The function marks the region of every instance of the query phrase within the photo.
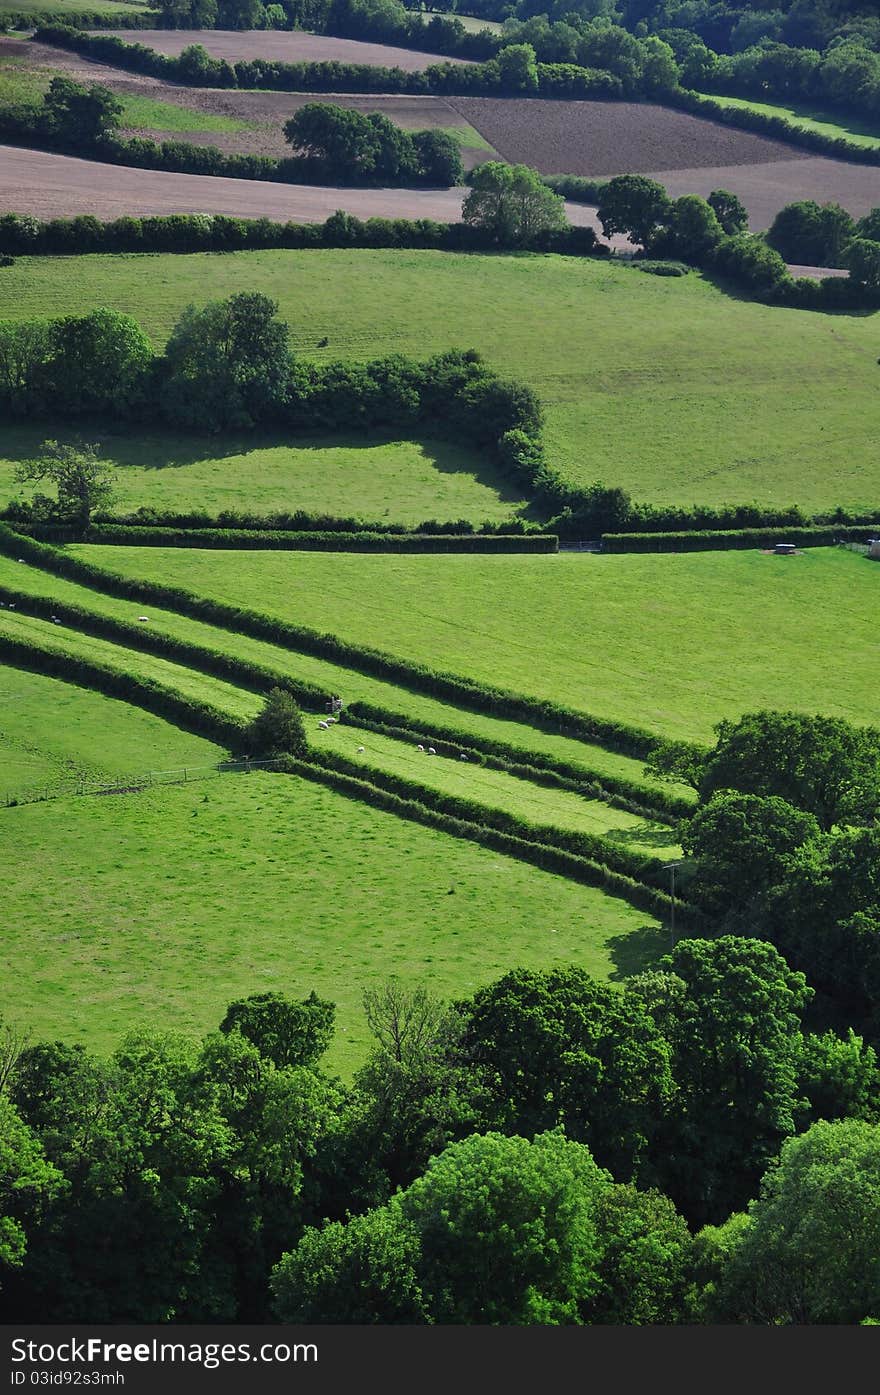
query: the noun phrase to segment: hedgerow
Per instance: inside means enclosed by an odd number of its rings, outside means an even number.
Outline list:
[[[553,534],[493,535],[473,534],[463,535],[353,531],[212,529],[123,526],[100,523],[93,524],[85,535],[64,526],[20,523],[19,531],[47,541],[59,542],[82,541],[111,545],[196,547],[214,549],[352,551],[376,551],[400,553],[511,553],[544,554],[558,551],[558,539]]]
[[[671,552],[770,547],[779,542],[797,543],[803,546],[829,546],[842,541],[866,541],[868,537],[880,534],[880,522],[871,525],[826,527],[801,527],[768,529],[706,530],[667,532],[604,534],[602,541],[603,550],[610,552],[646,552],[667,551]]]

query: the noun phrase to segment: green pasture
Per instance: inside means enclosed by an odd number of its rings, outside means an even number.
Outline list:
[[[163,659],[80,633],[63,625],[4,610],[0,612],[0,635],[34,645],[48,652],[65,654],[159,683],[170,690],[211,705],[234,717],[250,718],[260,709],[261,699],[257,696],[223,681],[194,671]]]
[[[640,500],[683,504],[758,501],[769,506],[797,502],[811,511],[835,505],[880,509],[880,380],[876,315],[833,315],[764,306],[730,296],[698,274],[678,279],[634,276],[623,265],[554,256],[455,254],[415,250],[313,250],[185,255],[99,255],[70,258],[22,258],[2,272],[5,313],[16,317],[49,316],[108,304],[136,315],[161,344],[185,306],[250,288],[271,294],[291,326],[294,349],[308,359],[367,359],[395,350],[419,357],[455,346],[478,348],[497,371],[526,380],[537,390],[546,407],[546,438],[551,460],[573,480],[625,486]]]
[[[652,822],[569,791],[543,787],[511,775],[448,756],[431,756],[427,751],[420,753],[415,742],[410,744],[339,723],[322,732],[314,718],[308,724],[309,741],[317,747],[339,753],[358,763],[422,783],[441,793],[475,801],[517,816],[535,825],[545,825],[606,838],[643,854],[656,857],[682,857],[674,832],[666,825]]]
[[[852,143],[874,149],[880,147],[880,131],[877,123],[867,123],[857,118],[829,112],[811,105],[798,104],[790,105],[771,104],[722,95],[706,94],[713,101],[723,106],[754,111],[763,115],[782,118],[794,125],[835,139],[844,138]]]
[[[82,13],[102,13],[111,18],[120,17],[120,23],[126,15],[145,13],[145,5],[138,3],[125,3],[125,0],[3,0],[0,4],[0,20],[5,15],[44,14],[48,12],[73,16]]]
[[[85,433],[119,469],[115,470],[116,509],[130,512],[142,506],[169,511],[199,510],[214,514],[227,510],[262,514],[297,510],[413,526],[427,519],[466,519],[475,524],[504,521],[524,509],[524,499],[490,462],[465,446],[437,440],[390,440],[366,434],[289,436],[274,434],[185,435],[153,429],[124,432],[118,424],[90,426]],[[25,497],[34,491],[14,483],[15,466],[35,455],[46,437],[64,440],[83,434],[83,427],[51,421],[37,426],[5,423],[0,426],[0,498]]]
[[[185,766],[200,766],[222,760],[226,754],[211,742],[187,733],[145,711],[70,683],[0,664],[0,803],[72,791],[83,781],[93,783]]]
[[[106,798],[84,796],[3,810],[5,931],[0,958],[6,1019],[28,1026],[34,1040],[62,1038],[107,1051],[128,1031],[143,1025],[200,1034],[217,1027],[231,999],[271,989],[300,998],[313,989],[338,1004],[337,1033],[326,1064],[347,1074],[363,1060],[369,1044],[361,1007],[362,991],[394,974],[444,995],[468,994],[517,964],[539,969],[573,961],[603,979],[637,971],[665,950],[667,936],[648,915],[600,892],[385,813],[291,776],[248,774]]]
[[[482,737],[584,766],[588,770],[643,783],[649,792],[657,783],[644,775],[641,762],[603,748],[517,722],[473,712],[419,694],[337,664],[292,651],[156,607],[113,597],[0,555],[0,584],[36,596],[47,596],[84,607],[98,614],[131,622],[141,613],[148,612],[150,629],[270,668],[331,693],[339,693],[347,704],[359,700],[402,715],[421,727],[425,744],[433,744],[432,727],[463,730],[477,747]],[[110,567],[115,566],[115,551],[107,560]],[[676,794],[687,794],[686,788],[675,786]]]
[[[746,551],[695,554],[492,556],[387,555],[247,552],[84,546],[76,553],[118,573],[159,581],[315,628],[431,666],[648,728],[669,737],[709,740],[714,722],[763,707],[817,711],[867,724],[877,721],[877,673],[880,660],[880,566],[845,549],[814,549],[790,559]]]
[[[458,13],[454,11],[426,10],[423,17],[427,20],[431,18],[436,14],[443,17],[456,19],[460,21],[464,28],[470,32],[478,32],[483,29],[487,29],[493,32],[501,32],[503,26],[499,22]]]
[[[216,113],[191,110],[172,102],[164,102],[133,94],[118,94],[123,107],[121,126],[126,129],[143,129],[173,132],[235,132],[254,128],[254,123]],[[33,105],[39,104],[53,77],[60,75],[50,69],[31,67],[22,59],[0,57],[0,105],[27,103]]]

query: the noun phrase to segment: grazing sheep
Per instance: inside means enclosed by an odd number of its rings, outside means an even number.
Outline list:
[[[460,753],[460,760],[466,762],[468,759],[468,757],[464,752]]]
[[[417,747],[418,751],[424,753],[425,751],[425,747],[421,744],[420,743]]]
[[[365,749],[366,748],[362,745],[357,748],[357,753],[364,753]]]
[[[432,755],[436,755],[436,751],[434,747],[429,747],[428,750],[428,754]]]
[[[318,723],[318,728],[322,730],[326,730],[328,728],[328,724],[325,720]]]
[[[140,615],[142,616],[138,616],[138,622],[148,622],[149,617],[144,615]]]

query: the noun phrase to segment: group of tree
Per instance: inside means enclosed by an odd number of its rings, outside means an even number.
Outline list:
[[[448,132],[436,128],[409,133],[380,113],[365,115],[355,110],[321,102],[304,104],[284,126],[285,136],[294,151],[312,163],[318,173],[330,181],[400,184],[423,182],[445,187],[461,183],[464,173],[458,144]]]
[[[718,725],[716,746],[701,756],[675,743],[660,745],[651,759],[652,769],[695,785],[700,805],[682,829],[682,845],[689,859],[690,891],[719,927],[756,935],[777,945],[823,994],[833,1009],[873,1038],[880,1036],[880,807],[880,730],[853,726],[840,719],[798,713],[761,711]]]
[[[517,969],[454,1005],[393,981],[364,995],[372,1052],[347,1087],[321,1065],[333,1033],[334,1007],[313,993],[298,1001],[268,992],[230,1004],[217,1032],[196,1043],[162,1031],[133,1033],[108,1060],[57,1041],[6,1049],[0,1089],[0,1266],[7,1319],[57,1321],[234,1321],[464,1323],[858,1322],[880,1312],[880,1281],[874,1255],[880,1185],[880,1078],[875,1053],[857,1037],[804,1032],[801,1017],[811,991],[771,945],[739,936],[682,941],[656,968],[611,988],[572,966],[541,972]],[[829,1187],[842,1202],[829,1210]]]
[[[857,221],[838,204],[805,200],[793,203],[780,210],[766,235],[767,242],[788,262],[811,266],[849,267],[851,276],[872,289],[880,289],[880,208],[874,208]]]

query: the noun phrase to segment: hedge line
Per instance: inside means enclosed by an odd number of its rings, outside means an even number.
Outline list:
[[[121,529],[139,527],[181,530],[247,530],[253,532],[287,532],[372,533],[393,536],[407,535],[508,536],[516,539],[545,532],[540,525],[517,517],[495,523],[487,519],[477,527],[466,519],[450,521],[426,520],[412,527],[399,523],[368,521],[352,516],[340,517],[303,511],[280,512],[264,515],[226,509],[216,516],[195,510],[179,512],[142,507],[130,514],[100,513],[95,516],[99,523]],[[32,523],[30,506],[20,501],[15,501],[0,510],[0,522],[8,522],[18,531],[48,541],[63,541],[71,530],[63,525]]]
[[[843,137],[836,138],[798,125],[786,118],[737,107],[730,107],[712,97],[689,89],[679,88],[664,93],[663,102],[696,115],[709,117],[722,124],[761,133],[770,137],[853,162],[872,165],[880,165],[880,149],[860,145]]]
[[[842,541],[864,541],[870,536],[880,536],[880,521],[870,526],[816,527],[801,527],[766,529],[710,530],[643,533],[626,532],[605,534],[602,539],[603,550],[611,553],[634,552],[672,552],[769,547],[781,542],[798,543],[805,547],[830,546]]]
[[[129,622],[101,614],[74,603],[24,592],[0,584],[0,604],[14,609],[19,613],[50,620],[54,617],[81,633],[108,640],[134,650],[164,658],[200,672],[228,681],[255,693],[267,693],[275,686],[285,686],[306,710],[323,712],[332,694],[313,685],[288,676],[284,673],[151,629],[143,624]]]
[[[123,577],[23,536],[0,524],[0,552],[22,557],[43,569],[91,585],[112,595],[153,603],[203,621],[322,658],[474,710],[523,721],[541,728],[599,744],[637,758],[645,758],[660,738],[647,730],[576,711],[549,701],[535,699],[392,656],[382,651],[353,644],[336,637],[196,595],[181,588]]]
[[[425,795],[433,802],[429,805],[415,799],[405,799],[364,780],[362,768],[356,767],[357,775],[350,775],[325,763],[317,754],[314,762],[290,761],[287,766],[289,772],[329,786],[339,792],[375,807],[432,827],[456,837],[476,842],[495,851],[530,863],[540,868],[598,888],[660,918],[667,916],[671,908],[671,898],[667,894],[614,871],[606,865],[552,846],[535,842],[445,813],[434,806],[434,791],[426,790]],[[699,911],[687,903],[676,901],[676,914],[683,924],[691,924],[699,920]]]
[[[417,727],[412,725],[412,719],[358,700],[345,708],[346,722],[376,733],[411,742],[427,741],[442,754],[454,755],[463,752],[472,760],[548,787],[563,788],[645,817],[651,817],[671,825],[693,813],[693,802],[662,789],[654,790],[620,776],[611,776],[582,765],[484,736],[432,723]]]
[[[558,551],[558,538],[551,534],[512,535],[394,534],[383,532],[276,531],[241,529],[191,529],[93,524],[85,539],[73,529],[52,525],[20,524],[17,531],[44,540],[58,542],[86,541],[104,545],[163,546],[211,549],[298,550],[415,553],[552,553]]]
[[[473,799],[458,797],[373,766],[366,767],[338,753],[327,750],[314,753],[313,759],[324,767],[357,777],[367,769],[369,781],[388,792],[424,803],[454,818],[515,836],[526,842],[557,848],[596,863],[632,880],[662,891],[668,882],[661,859],[620,848],[604,837],[548,825],[534,824],[516,815]]]
[[[516,78],[505,81],[495,60],[471,63],[439,62],[420,71],[408,72],[400,68],[332,61],[287,63],[261,58],[231,62],[207,54],[168,56],[139,43],[130,44],[115,37],[96,35],[63,24],[38,27],[34,36],[37,41],[72,50],[129,71],[144,73],[193,86],[309,92],[402,93],[422,94],[539,96],[549,98],[621,98],[624,94],[622,80],[608,71],[568,64],[537,62],[537,89],[527,91]]]
[[[241,747],[245,724],[211,706],[177,693],[153,680],[140,678],[76,656],[42,649],[39,645],[0,634],[0,659],[16,667],[58,678],[94,689],[109,697],[121,699],[172,722],[183,729],[217,742],[233,750]]]

